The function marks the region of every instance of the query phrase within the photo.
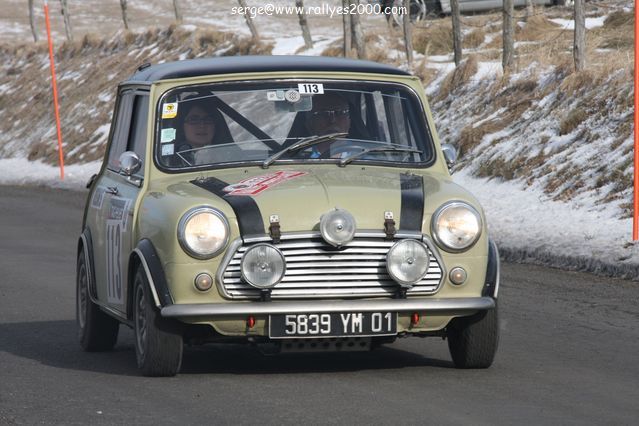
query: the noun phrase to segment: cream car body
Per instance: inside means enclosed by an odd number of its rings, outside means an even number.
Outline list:
[[[499,278],[499,261],[496,246],[490,241],[482,208],[470,193],[452,181],[420,80],[397,69],[369,62],[321,58],[282,57],[245,57],[187,61],[142,68],[120,87],[108,147],[102,170],[92,181],[78,251],[78,319],[80,340],[85,350],[109,350],[116,342],[119,322],[135,328],[138,365],[146,375],[174,375],[180,367],[183,342],[245,341],[286,350],[294,337],[300,349],[368,349],[402,336],[448,336],[454,361],[459,367],[488,367],[497,348],[498,329],[496,307]],[[342,157],[315,161],[291,152],[267,165],[262,160],[277,151],[274,140],[284,148],[291,137],[269,139],[262,158],[236,135],[248,132],[258,135],[268,124],[260,126],[233,113],[250,107],[232,104],[220,94],[225,87],[279,87],[292,87],[309,82],[337,92],[349,102],[350,120],[366,121],[371,140],[348,141],[362,151],[368,147],[412,149],[412,153],[373,153],[340,164]],[[211,147],[190,158],[177,153],[175,120],[188,99],[173,101],[189,91],[213,93],[237,146]],[[220,218],[225,238],[215,256],[194,254],[181,228],[190,212],[199,208],[211,209]],[[249,284],[241,259],[243,251],[257,244],[266,244],[283,254],[286,271],[278,284],[264,290]],[[391,247],[402,240],[418,241],[417,250],[428,250],[429,266],[418,282],[402,285],[387,272],[386,257]],[[477,221],[471,245],[458,250],[445,247],[433,218],[446,205],[458,206]],[[320,230],[321,217],[334,211],[346,211],[355,219],[355,236],[334,248]],[[400,138],[401,125],[390,122],[403,114],[408,117],[403,131],[414,146],[383,142]],[[300,109],[291,102],[280,104],[296,114],[313,114],[311,107]],[[400,94],[395,107],[388,88]],[[240,161],[243,151],[259,156]],[[219,162],[202,164],[197,158],[210,158]],[[295,256],[312,255],[306,263]],[[353,98],[362,108],[354,113]],[[381,331],[380,318],[390,327]],[[285,328],[272,329],[283,320]],[[414,135],[419,128],[425,135]]]

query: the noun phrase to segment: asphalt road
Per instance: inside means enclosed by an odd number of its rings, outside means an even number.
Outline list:
[[[74,293],[76,240],[79,233],[85,194],[51,189],[0,187],[0,424],[171,424],[302,423],[512,424],[638,424],[639,415],[639,284],[525,265],[503,264],[500,297],[501,343],[494,365],[488,370],[457,370],[452,366],[445,341],[438,339],[403,339],[371,353],[309,355],[305,354],[265,357],[249,347],[215,345],[186,349],[182,373],[174,378],[144,378],[137,374],[131,330],[122,327],[120,340],[112,353],[83,353],[76,340]]]

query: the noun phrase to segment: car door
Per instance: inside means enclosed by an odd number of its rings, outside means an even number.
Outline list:
[[[95,235],[97,244],[95,258],[97,293],[99,301],[121,314],[126,314],[128,260],[134,244],[133,237],[133,222],[134,208],[139,195],[144,175],[145,159],[146,129],[148,114],[148,92],[137,89],[125,89],[120,92],[119,97],[117,120],[109,149],[108,162],[104,171],[97,183],[96,193],[101,199]],[[133,176],[125,176],[120,171],[119,157],[124,151],[134,151],[142,162],[142,167]]]

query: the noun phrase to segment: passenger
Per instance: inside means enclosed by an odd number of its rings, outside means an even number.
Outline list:
[[[195,155],[198,149],[214,143],[214,139],[216,135],[216,129],[223,119],[220,113],[215,107],[204,102],[191,101],[181,103],[178,118],[177,148],[176,152],[183,162],[186,161],[189,165],[193,165],[195,160]]]

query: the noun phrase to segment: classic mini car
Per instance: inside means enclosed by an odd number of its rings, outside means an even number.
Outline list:
[[[77,321],[80,343],[86,351],[110,350],[116,343],[120,322],[134,328],[137,363],[143,375],[175,375],[180,369],[184,344],[244,342],[270,353],[297,351],[362,351],[409,336],[446,338],[455,367],[484,368],[491,365],[498,343],[497,297],[499,282],[499,259],[496,245],[488,237],[484,212],[475,198],[452,180],[449,169],[455,161],[455,149],[440,144],[420,79],[398,69],[373,62],[321,57],[251,56],[192,60],[140,66],[130,79],[120,84],[105,158],[99,173],[92,178],[78,248],[77,275]]]

